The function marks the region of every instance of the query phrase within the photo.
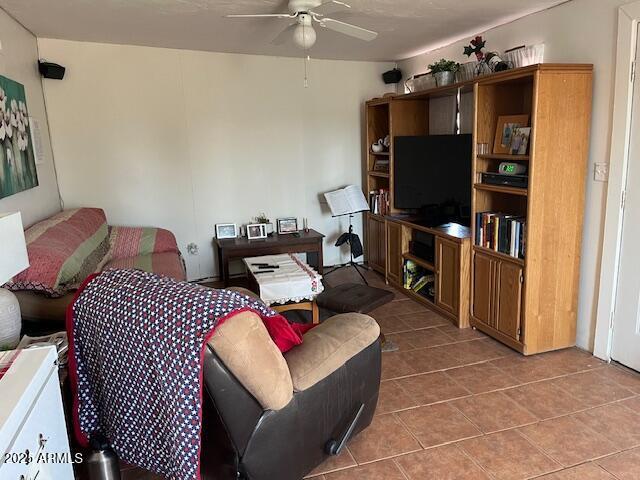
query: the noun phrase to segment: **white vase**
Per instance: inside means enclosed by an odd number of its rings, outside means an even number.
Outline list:
[[[19,343],[21,330],[21,317],[19,305],[17,298],[13,293],[8,290],[0,288],[0,349],[5,348],[14,348]]]

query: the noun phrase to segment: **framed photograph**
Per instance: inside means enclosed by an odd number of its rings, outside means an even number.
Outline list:
[[[387,159],[377,158],[374,160],[373,171],[378,172],[389,173],[389,160]]]
[[[247,238],[250,240],[259,239],[263,239],[267,238],[266,224],[250,224],[246,226],[247,230]]]
[[[283,218],[277,219],[277,230],[278,234],[288,234],[297,233],[298,231],[297,218],[289,217],[291,218]]]
[[[531,127],[518,127],[514,129],[511,139],[510,153],[514,155],[526,155],[529,143],[529,140],[531,131]]]
[[[215,224],[216,234],[216,238],[221,239],[232,239],[237,238],[238,234],[238,229],[236,224],[232,223],[226,224]]]
[[[498,116],[498,118],[493,151],[494,154],[507,154],[511,153],[511,141],[513,133],[516,128],[528,126],[529,119],[529,115],[525,114],[521,115]]]

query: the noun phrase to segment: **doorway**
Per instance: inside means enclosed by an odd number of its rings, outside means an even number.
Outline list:
[[[623,218],[617,288],[615,299],[615,307],[613,321],[613,333],[611,353],[611,358],[635,370],[640,371],[640,256],[637,249],[640,242],[640,74],[636,74],[634,79],[630,137],[629,144],[629,158],[623,196]],[[640,65],[640,35],[638,35],[635,59],[636,65]]]

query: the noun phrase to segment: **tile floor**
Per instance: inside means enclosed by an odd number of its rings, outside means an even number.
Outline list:
[[[473,329],[458,330],[447,320],[384,284],[382,277],[370,272],[367,276],[371,285],[396,292],[394,301],[371,313],[387,337],[400,347],[398,352],[383,353],[382,382],[376,416],[371,426],[352,440],[342,454],[325,462],[307,477],[312,480],[503,480],[536,478],[548,480],[640,480],[640,375],[618,366],[607,365],[577,348],[530,357],[524,357]],[[123,468],[123,480],[158,480],[162,477],[134,468]],[[359,280],[346,269],[326,278],[330,285]]]
[[[573,480],[640,479],[640,375],[616,366],[606,364],[576,348],[526,358],[473,329],[457,330],[445,319],[398,293],[394,301],[371,313],[379,322],[384,333],[400,347],[398,352],[383,353],[380,397],[376,416],[371,426],[352,440],[343,454],[326,462],[309,475],[315,480],[337,480],[518,479]],[[378,276],[370,274],[371,285],[387,288]]]

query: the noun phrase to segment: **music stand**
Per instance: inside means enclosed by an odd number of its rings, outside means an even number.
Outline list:
[[[343,268],[348,268],[353,267],[367,286],[368,282],[360,269],[366,271],[363,267],[354,261],[352,240],[359,237],[353,231],[353,227],[352,220],[355,214],[369,211],[369,205],[361,189],[353,184],[342,189],[326,193],[324,195],[331,210],[332,217],[336,217],[349,216],[348,240],[350,255],[350,262],[336,266],[324,274],[326,276]]]

